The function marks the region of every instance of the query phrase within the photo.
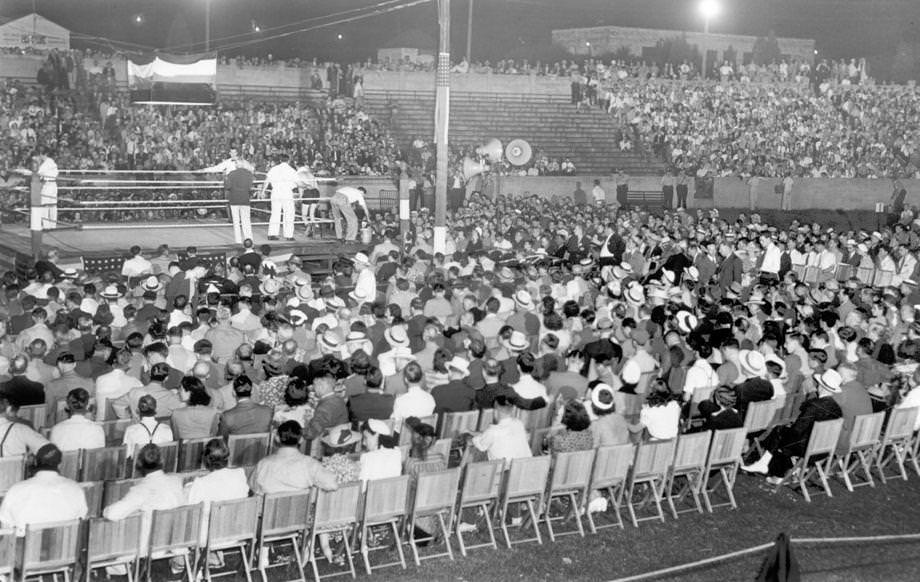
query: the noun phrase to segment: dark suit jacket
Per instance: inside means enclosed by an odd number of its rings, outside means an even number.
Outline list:
[[[474,405],[476,392],[472,389],[462,380],[455,380],[434,388],[431,393],[435,401],[435,413],[450,412],[464,412],[472,410]]]
[[[740,283],[742,278],[743,266],[741,259],[733,253],[725,259],[719,267],[717,274],[718,280],[718,285],[723,291],[728,289],[732,283],[736,282]]]
[[[44,389],[42,384],[31,380],[24,376],[14,376],[9,380],[0,384],[0,390],[9,396],[11,403],[17,406],[25,406],[45,403]]]
[[[392,413],[395,400],[395,396],[386,393],[366,392],[350,398],[348,404],[350,420],[353,423],[360,423],[372,418],[383,420],[389,419]]]
[[[762,378],[752,378],[747,380],[735,388],[736,394],[736,408],[743,419],[746,413],[749,403],[754,402],[769,400],[773,397],[773,386],[769,381]]]
[[[250,400],[244,400],[237,403],[237,405],[223,413],[220,423],[219,434],[223,437],[233,434],[237,435],[269,432],[273,416],[273,408],[258,404]]]
[[[304,437],[309,440],[319,438],[325,430],[340,425],[349,423],[349,418],[348,411],[345,402],[340,396],[334,394],[321,399],[316,406],[313,418],[310,421],[304,431]]]
[[[804,454],[813,426],[817,422],[841,418],[843,413],[839,405],[832,397],[826,396],[805,401],[801,406],[799,414],[794,422],[789,426],[784,428],[781,434],[779,449],[789,456],[800,456]]]

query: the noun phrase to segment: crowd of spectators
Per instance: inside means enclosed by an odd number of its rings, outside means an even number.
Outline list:
[[[434,450],[434,424],[418,420],[433,414],[493,409],[495,423],[462,439],[469,455],[504,461],[610,445],[668,441],[683,433],[740,427],[751,404],[768,401],[791,418],[758,437],[765,452],[758,460],[753,443],[745,472],[767,474],[770,485],[782,484],[817,421],[842,418],[845,436],[860,414],[910,414],[916,430],[920,394],[920,263],[917,224],[901,220],[874,233],[798,223],[769,225],[754,215],[727,222],[715,211],[649,213],[601,199],[592,204],[532,196],[492,200],[476,194],[451,214],[444,252],[434,252],[431,214],[415,212],[405,241],[388,228],[369,245],[336,261],[331,274],[306,272],[298,260],[273,259],[272,248],[246,245],[226,261],[204,262],[192,248],[179,258],[165,244],[154,256],[132,247],[119,272],[91,276],[62,266],[55,252],[35,263],[33,273],[6,272],[0,308],[0,430],[6,430],[5,455],[35,454],[40,470],[56,472],[55,451],[94,448],[105,435],[97,421],[106,415],[130,421],[124,440],[142,478],[128,494],[102,512],[106,519],[228,497],[231,491],[198,482],[185,494],[168,480],[156,442],[209,437],[206,479],[233,484],[232,495],[273,493],[442,470],[457,460]],[[227,473],[223,437],[275,430],[279,446],[250,472]],[[15,528],[62,519],[27,493],[52,475],[18,483],[0,506],[1,525]],[[50,432],[46,438],[16,416],[20,407],[45,404]],[[517,409],[538,412],[548,430],[545,439],[532,440]],[[613,512],[605,492],[592,492],[588,512]],[[410,452],[400,457],[397,432],[412,431]],[[328,538],[321,551],[332,560],[341,549]],[[84,517],[84,503],[69,504],[66,517]],[[461,532],[477,530],[471,516],[461,515]]]

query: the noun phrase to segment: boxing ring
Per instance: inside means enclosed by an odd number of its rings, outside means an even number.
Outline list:
[[[35,207],[42,215],[40,232],[29,229],[31,213],[29,178],[3,188],[3,223],[0,227],[0,267],[23,269],[34,260],[36,233],[39,237],[38,248],[41,254],[56,248],[66,263],[85,266],[99,264],[101,269],[124,259],[127,249],[137,244],[150,256],[162,243],[179,250],[193,245],[206,253],[231,256],[242,247],[235,239],[223,180],[213,173],[176,170],[97,170],[59,169],[56,220],[47,214],[47,207]],[[306,190],[308,194],[295,197],[295,241],[269,240],[267,234],[271,200],[255,197],[262,187],[265,174],[256,173],[250,200],[254,244],[270,243],[275,252],[295,254],[326,269],[338,255],[356,252],[361,245],[340,243],[335,238],[328,202],[340,182],[338,178],[316,177],[316,189]]]

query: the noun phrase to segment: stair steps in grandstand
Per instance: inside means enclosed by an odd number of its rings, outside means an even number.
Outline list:
[[[622,129],[611,117],[596,109],[577,111],[564,96],[520,96],[492,94],[456,93],[451,95],[450,141],[460,146],[477,145],[495,137],[506,142],[516,138],[525,139],[537,150],[542,150],[549,158],[571,159],[579,174],[610,174],[614,168],[621,168],[631,175],[660,174],[665,166],[657,159],[649,159],[641,153],[617,151]],[[367,109],[371,115],[388,122],[403,147],[410,147],[414,138],[430,140],[434,130],[434,94],[429,92],[367,92]]]

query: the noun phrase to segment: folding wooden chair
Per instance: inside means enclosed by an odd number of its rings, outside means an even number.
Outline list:
[[[85,496],[88,509],[88,517],[98,517],[102,515],[103,504],[104,482],[80,482],[79,485],[83,491]]]
[[[351,540],[358,523],[361,495],[361,482],[355,482],[340,486],[337,491],[318,491],[313,513],[313,518],[309,532],[307,546],[304,552],[305,560],[310,563],[316,582],[322,579],[349,574],[353,579],[356,575],[352,551]],[[347,561],[347,569],[320,575],[316,546],[319,536],[340,532],[345,548],[344,556]]]
[[[207,531],[206,552],[227,551],[239,550],[243,569],[247,582],[252,582],[251,571],[254,557],[262,499],[258,496],[240,499],[215,502],[210,504]],[[209,581],[218,576],[235,575],[234,570],[212,575],[207,553],[203,561],[205,579]]]
[[[806,398],[805,394],[801,392],[793,395],[786,395],[782,408],[776,421],[776,425],[784,425],[794,421],[798,414],[802,404],[805,402]]]
[[[39,432],[48,425],[47,418],[47,409],[45,404],[40,404],[36,405],[28,405],[19,407],[16,414],[17,417],[28,423],[38,432]]]
[[[277,543],[290,543],[293,548],[295,563],[299,573],[301,582],[306,582],[306,576],[303,567],[304,562],[300,548],[304,539],[311,502],[311,494],[307,491],[265,494],[262,511],[262,521],[260,526],[258,543],[260,556],[258,568],[264,582],[268,582],[267,570],[284,564],[270,564],[267,559],[270,546]]]
[[[89,529],[87,549],[86,570],[91,574],[96,569],[110,566],[123,565],[127,571],[128,582],[132,582],[139,574],[139,567],[141,556],[143,518],[141,514],[134,514],[122,520],[112,521],[101,518],[94,518],[89,521]]]
[[[236,435],[230,435],[227,442],[230,453],[229,467],[237,467],[255,465],[264,457],[268,454],[269,446],[271,438],[271,433],[259,433]]]
[[[157,445],[160,449],[163,468],[164,471],[169,473],[178,471],[178,463],[179,441],[173,441],[169,442],[165,442]]]
[[[81,465],[83,469],[81,477],[82,481],[108,481],[124,479],[126,475],[126,449],[124,445],[83,450]]]
[[[461,553],[465,557],[468,549],[474,549],[485,547],[497,548],[491,515],[497,506],[500,494],[504,464],[503,460],[493,460],[466,464],[464,471],[463,484],[458,505],[458,522],[462,521],[464,510],[477,511],[477,522],[480,517],[485,520],[486,530],[489,539],[487,543],[467,545],[458,523],[456,534]]]
[[[69,451],[62,451],[62,460],[58,468],[58,471],[60,475],[75,481],[80,481],[80,465],[82,454],[82,450],[71,450]]]
[[[856,416],[849,437],[846,450],[842,453],[836,452],[835,459],[839,469],[839,474],[848,490],[852,493],[855,487],[866,485],[876,487],[872,475],[872,455],[879,446],[881,433],[884,422],[885,413],[881,411],[876,413]],[[865,479],[861,482],[854,482],[853,480],[861,469]]]
[[[592,449],[583,451],[561,452],[553,455],[552,472],[548,482],[544,518],[549,536],[551,541],[555,542],[556,538],[577,533],[582,537],[585,535],[581,515],[586,509],[588,500],[588,494],[596,452]],[[569,516],[573,516],[576,524],[576,530],[558,532],[554,530],[553,521],[565,519]],[[552,517],[552,511],[553,499],[562,498],[568,502],[567,510],[563,515]]]
[[[397,565],[406,570],[406,562],[399,531],[407,516],[407,501],[411,476],[403,475],[398,477],[368,481],[365,497],[365,504],[361,524],[361,551],[366,573],[370,575],[374,569]],[[371,551],[384,548],[371,548],[369,537],[369,529],[375,526],[384,526],[391,531],[398,556],[398,560],[394,562],[372,565],[370,559]]]
[[[908,477],[905,464],[910,459],[913,448],[913,434],[919,408],[913,407],[911,408],[896,408],[892,409],[885,432],[874,458],[874,463],[883,483],[887,483],[888,478],[900,476],[905,481]],[[896,466],[898,472],[894,474],[886,474],[885,470],[893,462]],[[916,469],[916,461],[914,457],[914,464]]]
[[[99,423],[102,427],[105,433],[107,446],[115,446],[123,444],[125,429],[133,423],[133,419],[118,419],[116,420],[107,420]]]
[[[12,581],[14,577],[16,562],[16,552],[17,536],[15,530],[11,528],[9,529],[0,529],[0,577]]]
[[[25,475],[25,457],[21,456],[0,457],[0,498],[15,484],[23,480]]]
[[[404,422],[399,431],[399,445],[404,445],[411,444],[413,431]],[[437,427],[438,419],[438,415],[430,415],[419,419],[422,423],[428,424],[433,427]]]
[[[627,484],[626,493],[626,503],[633,525],[638,527],[638,522],[655,519],[664,522],[664,515],[661,504],[668,472],[674,456],[675,448],[675,440],[654,441],[641,444],[637,447],[636,454]],[[649,488],[656,512],[652,516],[644,517],[637,517],[634,498],[637,485],[645,485]]]
[[[875,268],[857,268],[855,276],[861,282],[866,285],[872,286],[875,278]]]
[[[527,431],[529,438],[531,451],[533,456],[539,456],[543,454],[548,445],[547,440],[552,430],[551,426],[546,428],[535,429]]]
[[[490,408],[481,410],[477,425],[477,432],[483,432],[490,426],[494,423],[494,409]]]
[[[807,284],[814,284],[818,282],[819,276],[821,271],[818,267],[812,266],[806,266],[804,272],[803,281]]]
[[[546,484],[551,464],[551,456],[534,457],[513,459],[505,479],[505,485],[500,504],[500,525],[507,548],[511,548],[513,544],[534,541],[542,545],[542,537],[540,533],[538,515],[542,508],[546,489]],[[527,510],[527,516],[515,518],[522,530],[526,527],[532,526],[535,537],[520,539],[512,541],[508,529],[508,522],[511,517],[509,509],[512,504],[523,504]]]
[[[606,492],[609,506],[613,508],[616,522],[598,525],[593,512],[587,510],[586,515],[591,533],[595,533],[599,530],[611,527],[624,527],[620,510],[631,464],[635,456],[635,446],[631,444],[622,444],[599,447],[596,453],[589,491]]]
[[[554,409],[552,403],[548,403],[545,407],[534,410],[515,409],[516,417],[521,420],[525,427],[525,430],[532,431],[551,427]]]
[[[193,471],[203,468],[203,455],[206,444],[215,437],[203,437],[205,438],[188,439],[184,439],[179,442],[179,446],[177,464],[177,472],[183,472]]]
[[[151,582],[151,567],[154,560],[173,557],[180,553],[188,582],[195,582],[199,556],[201,548],[200,537],[203,504],[181,506],[173,509],[153,510],[149,534],[145,579]]]
[[[415,484],[413,499],[408,526],[408,541],[416,565],[420,565],[421,560],[447,556],[453,561],[454,556],[449,537],[453,527],[454,510],[459,486],[460,467],[435,472],[420,473]],[[418,519],[426,517],[436,520],[438,530],[425,537],[420,538],[416,537]],[[418,543],[423,541],[432,544],[439,540],[444,542],[446,551],[439,553],[420,554]]]
[[[839,437],[843,424],[843,418],[814,423],[804,455],[796,462],[788,476],[776,487],[775,492],[784,484],[789,484],[794,487],[799,486],[806,501],[811,502],[811,495],[808,490],[808,486],[813,483],[815,476],[820,480],[818,484],[829,497],[833,496],[828,480],[833,467],[834,455]]]
[[[837,281],[842,283],[848,281],[853,275],[856,269],[852,266],[847,264],[841,264],[837,266],[835,274],[835,278]]]
[[[703,474],[703,480],[700,488],[705,506],[707,511],[712,513],[714,507],[720,507],[727,506],[737,510],[737,505],[733,490],[738,471],[742,462],[742,454],[746,436],[744,428],[738,428],[714,431],[708,454],[707,462]],[[713,503],[713,498],[722,486],[728,501],[720,503]]]
[[[886,287],[891,286],[895,273],[894,271],[882,270],[876,270],[873,283],[873,286],[877,288],[882,288]]]
[[[23,557],[21,569],[21,580],[26,581],[29,577],[63,574],[65,582],[69,582],[75,570],[79,557],[81,519],[27,526],[23,543]]]
[[[700,500],[703,480],[703,474],[705,470],[712,436],[710,432],[701,432],[681,435],[677,442],[674,460],[668,475],[667,482],[664,490],[672,516],[677,520],[678,514],[694,510],[698,513],[703,514],[703,507]],[[695,507],[689,509],[677,510],[677,503],[681,502],[689,494],[692,498]],[[675,493],[675,483],[684,478],[687,482],[682,489]]]
[[[103,487],[103,495],[102,506],[106,507],[117,501],[121,500],[134,485],[142,481],[142,477],[135,479],[126,479],[111,481],[105,481]]]
[[[449,451],[460,450],[463,445],[461,436],[466,433],[476,432],[480,414],[478,410],[472,410],[474,411],[446,413],[441,415],[440,420],[439,437],[442,439],[449,439],[451,443]],[[449,455],[445,458],[450,459]]]
[[[762,454],[763,450],[757,437],[762,433],[776,424],[777,419],[781,411],[777,401],[770,400],[750,403],[745,414],[744,427],[746,438],[750,439],[752,447]]]

